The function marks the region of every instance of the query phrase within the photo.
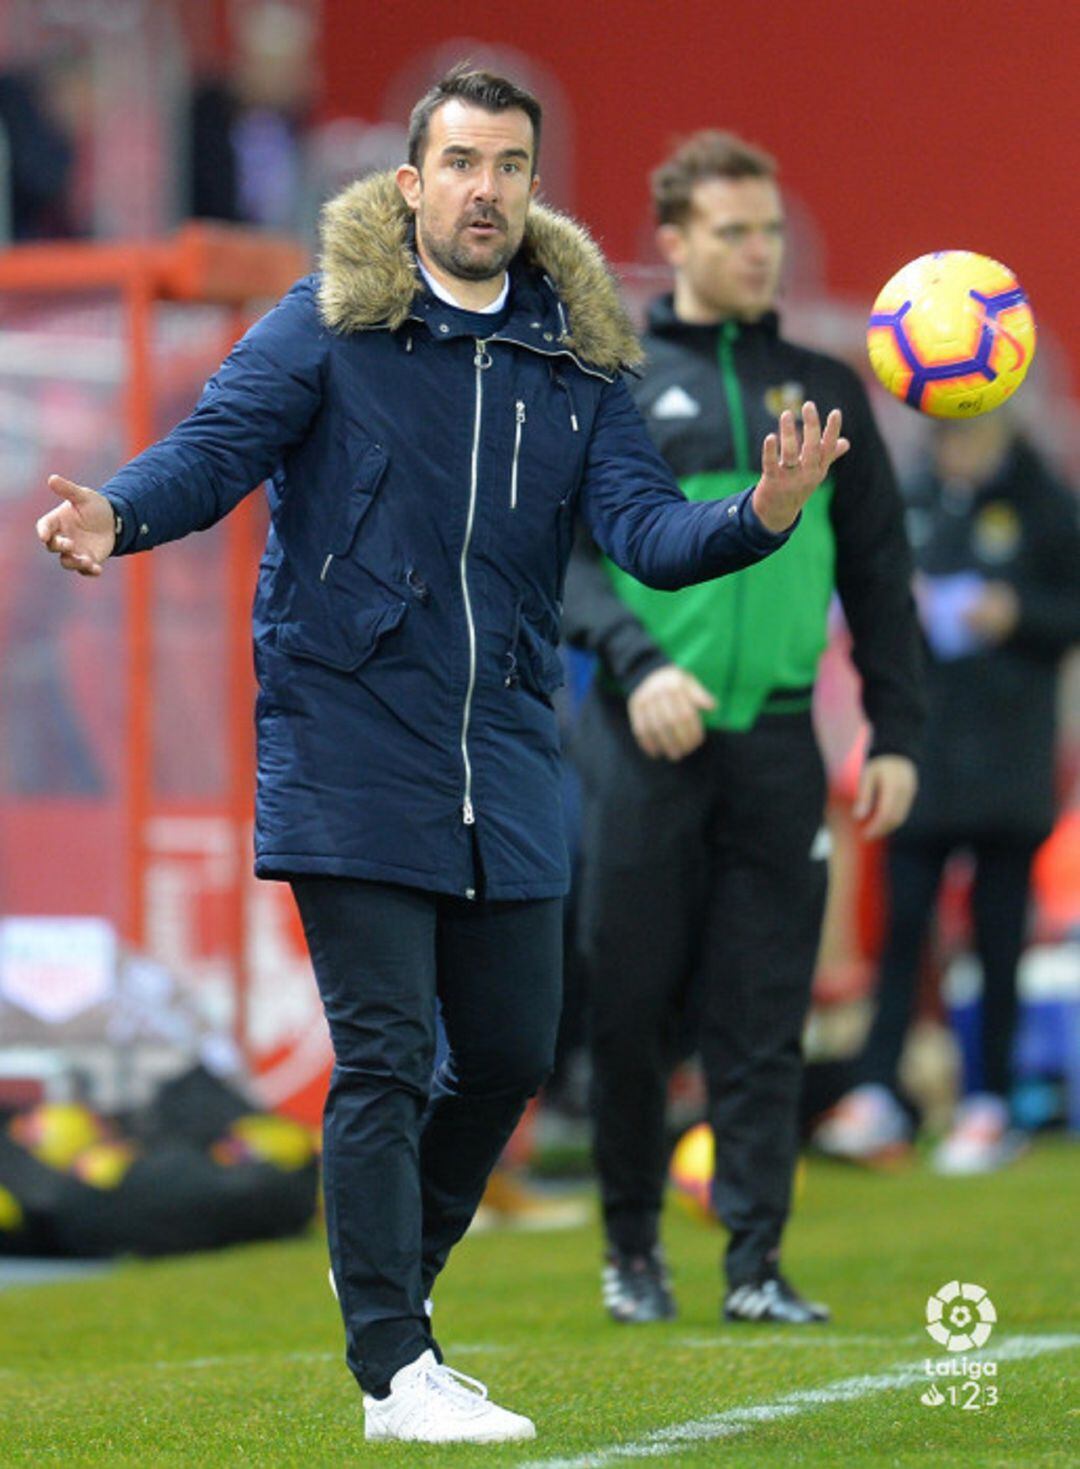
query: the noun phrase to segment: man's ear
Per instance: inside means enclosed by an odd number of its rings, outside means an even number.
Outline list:
[[[529,192],[531,197],[534,197],[540,188],[540,179],[538,175],[534,175],[531,180]]]
[[[415,213],[418,209],[422,190],[422,180],[418,169],[410,164],[403,164],[396,170],[395,179],[398,188],[410,210]]]
[[[659,226],[656,232],[656,239],[659,251],[667,264],[676,269],[683,264],[685,253],[685,241],[682,228],[678,225],[669,223]]]

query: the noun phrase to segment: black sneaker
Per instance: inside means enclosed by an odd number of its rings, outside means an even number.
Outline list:
[[[730,1322],[749,1322],[798,1325],[827,1322],[831,1314],[826,1306],[805,1300],[780,1274],[752,1282],[745,1283],[730,1290],[724,1300],[723,1319]]]
[[[613,1250],[608,1254],[602,1273],[603,1304],[615,1322],[626,1324],[643,1324],[672,1319],[677,1313],[663,1256],[658,1248],[646,1255],[629,1255]]]

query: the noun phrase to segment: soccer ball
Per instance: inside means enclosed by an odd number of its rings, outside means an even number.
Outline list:
[[[717,1219],[713,1198],[713,1186],[715,1170],[715,1140],[711,1126],[704,1121],[691,1127],[679,1138],[672,1152],[668,1175],[673,1201],[683,1212],[699,1222],[715,1224]],[[799,1158],[793,1178],[792,1195],[793,1206],[801,1201],[805,1188],[805,1161]]]
[[[715,1164],[715,1148],[713,1132],[708,1123],[702,1122],[692,1127],[681,1136],[673,1151],[669,1168],[669,1177],[675,1201],[690,1216],[700,1221],[716,1220],[712,1202],[712,1187]]]
[[[867,330],[868,357],[879,380],[893,396],[935,418],[968,418],[993,410],[1013,394],[1025,377],[1035,352],[1035,321],[1025,294],[1012,273],[1001,263],[975,252],[950,250],[922,256],[906,265],[889,280],[874,303]]]

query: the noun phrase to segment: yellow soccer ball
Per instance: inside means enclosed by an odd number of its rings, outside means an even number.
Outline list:
[[[1010,270],[995,259],[969,251],[948,250],[922,256],[906,265],[889,280],[876,299],[867,327],[867,346],[873,370],[885,388],[896,398],[935,418],[970,418],[994,409],[1012,395],[1024,379],[1035,353],[1036,325],[1027,297]]]
[[[669,1166],[669,1182],[673,1199],[677,1206],[699,1222],[715,1222],[717,1217],[713,1206],[712,1189],[715,1170],[715,1141],[711,1126],[704,1121],[693,1126],[682,1135],[673,1150]],[[800,1158],[795,1169],[792,1191],[792,1207],[800,1202],[805,1191],[806,1177],[805,1160]]]
[[[713,1132],[708,1123],[703,1122],[693,1126],[682,1135],[672,1153],[669,1168],[669,1181],[675,1203],[692,1217],[702,1222],[715,1221],[711,1194],[715,1165],[715,1146]]]

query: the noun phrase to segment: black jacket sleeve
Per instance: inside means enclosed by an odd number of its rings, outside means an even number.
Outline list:
[[[836,466],[831,515],[836,547],[835,583],[852,637],[851,656],[862,681],[862,705],[872,730],[869,755],[900,754],[917,759],[926,709],[923,681],[923,647],[912,594],[912,559],[904,524],[903,506],[887,451],[879,433],[862,385],[852,372],[845,397],[845,431],[853,447]]]
[[[1013,583],[1020,601],[1019,622],[1009,641],[1025,651],[1054,661],[1080,640],[1080,519],[1075,495],[1047,473],[1033,451],[1024,446],[1016,456],[1021,475],[1026,479],[1026,496],[1031,502],[1037,537],[1034,571]]]
[[[618,596],[601,561],[599,551],[585,526],[579,522],[570,559],[564,594],[563,637],[572,646],[597,654],[606,672],[615,679],[627,696],[651,672],[670,663],[670,659],[651,638],[642,623]]]

